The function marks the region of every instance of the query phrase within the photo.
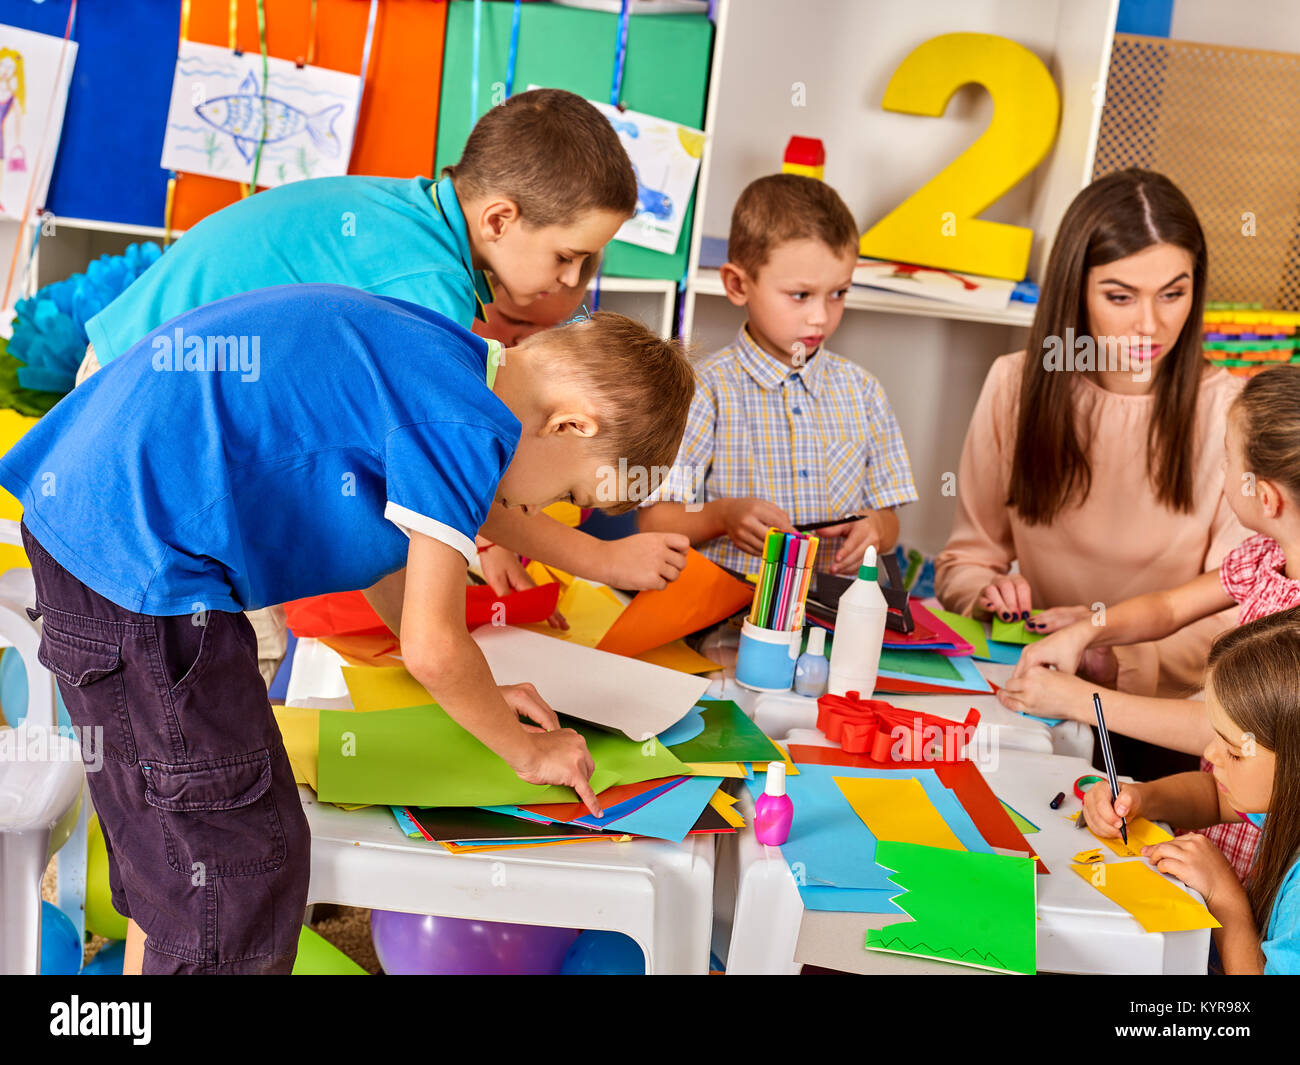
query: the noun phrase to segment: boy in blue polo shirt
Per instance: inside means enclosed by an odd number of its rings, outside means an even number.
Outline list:
[[[184,312],[224,297],[264,287],[301,282],[342,284],[430,307],[468,329],[493,295],[483,271],[488,269],[515,306],[524,307],[577,284],[586,260],[597,255],[635,210],[637,182],[632,166],[608,120],[580,96],[562,90],[542,89],[518,94],[483,114],[471,132],[460,160],[440,181],[353,176],[304,180],[264,191],[225,208],[194,226],[120,296],[86,324],[91,343],[79,380],[116,358],[152,330]],[[493,507],[483,531],[486,538],[575,574],[626,588],[663,587],[685,564],[686,539],[654,533],[608,544],[543,516],[532,522]]]
[[[464,623],[464,582],[476,531],[493,502],[530,513],[558,499],[609,506],[603,480],[620,459],[648,468],[668,463],[680,440],[694,383],[682,350],[628,319],[608,314],[536,335],[506,353],[423,307],[341,286],[305,284],[256,290],[189,311],[154,332],[62,401],[0,461],[0,483],[20,499],[43,630],[39,658],[56,676],[74,726],[102,730],[103,768],[87,778],[108,844],[113,903],[135,923],[127,967],[152,972],[290,972],[306,900],[310,835],[258,668],[255,639],[242,611],[307,595],[360,588],[402,641],[405,665],[450,715],[530,782],[567,784],[597,813],[587,747],[526,684],[499,688]]]

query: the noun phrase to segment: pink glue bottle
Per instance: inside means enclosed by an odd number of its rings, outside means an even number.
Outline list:
[[[756,801],[754,828],[757,840],[764,845],[779,846],[787,842],[792,824],[793,808],[791,800],[786,793],[786,767],[783,761],[769,762],[764,793]]]

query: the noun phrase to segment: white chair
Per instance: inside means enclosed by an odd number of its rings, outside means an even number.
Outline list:
[[[83,934],[88,801],[83,800],[85,776],[77,742],[58,734],[54,678],[38,661],[39,630],[23,609],[35,600],[30,570],[16,568],[0,576],[0,643],[13,647],[21,657],[28,677],[27,716],[18,728],[0,728],[0,974],[37,974],[40,967],[41,904],[40,883],[51,856],[71,840],[67,860],[59,866],[59,904]],[[0,522],[0,542],[21,544],[16,522]]]

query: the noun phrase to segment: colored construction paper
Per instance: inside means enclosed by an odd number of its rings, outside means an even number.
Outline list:
[[[606,728],[617,729],[636,741],[650,739],[677,721],[694,706],[709,686],[708,679],[644,663],[634,659],[552,639],[520,628],[484,626],[471,634],[485,656],[497,684],[533,682],[542,698],[559,712]]]
[[[607,789],[599,794],[603,814],[603,818],[593,818],[582,803],[554,804],[531,804],[518,810],[518,816],[532,815],[546,818],[555,823],[574,824],[585,824],[589,827],[603,828],[613,820],[629,813],[685,781],[687,777],[672,777],[628,784]]]
[[[727,700],[699,700],[705,725],[704,731],[694,738],[676,746],[672,753],[684,762],[695,763],[702,762],[769,761],[775,756],[781,759],[782,751],[754,723],[735,702]]]
[[[991,639],[1000,643],[1026,645],[1042,639],[1045,634],[1035,633],[1026,629],[1024,620],[1019,620],[1012,622],[1004,622],[1000,617],[994,616],[991,620]],[[1042,609],[1035,609],[1031,611],[1031,617],[1042,613]]]
[[[1015,856],[973,853],[897,842],[882,842],[877,846],[876,860],[893,871],[891,880],[906,890],[895,902],[913,919],[868,932],[865,944],[867,950],[907,954],[1000,971],[1033,974],[1036,970],[1036,884],[1033,861]]]
[[[400,666],[400,646],[396,637],[391,633],[338,636],[323,636],[317,638],[345,659],[348,664],[354,666]]]
[[[1006,664],[1013,665],[1018,664],[1024,645],[1000,643],[990,638],[987,643],[989,651],[988,660],[996,664]]]
[[[303,783],[317,790],[318,740],[318,717],[320,712],[316,709],[273,705],[272,709],[297,783]]]
[[[569,645],[520,628],[484,626],[473,634],[498,684],[533,682],[542,698],[557,711],[606,728],[616,729],[635,740],[647,740],[675,723],[690,710],[708,685],[707,680],[579,646]],[[356,710],[387,709],[431,703],[433,697],[403,668],[372,668],[344,667],[343,674]]]
[[[322,801],[417,806],[476,806],[496,804],[571,801],[576,797],[570,788],[527,784],[501,759],[435,705],[369,712],[320,710],[319,793]],[[643,743],[574,722],[569,723],[585,737],[596,767],[590,785],[597,792],[618,783],[682,775],[682,763],[654,740]]]
[[[1040,831],[1038,826],[1026,818],[1017,811],[1004,800],[999,800],[1001,805],[1016,826],[1019,831],[1028,834],[1036,833]]]
[[[687,564],[679,576],[664,589],[640,591],[598,644],[601,650],[622,655],[637,655],[726,619],[749,605],[753,595],[753,588],[743,581],[735,578],[694,550],[689,548]]]
[[[906,635],[886,628],[883,640],[884,647],[897,649],[926,648],[945,654],[971,655],[975,649],[973,644],[964,639],[962,635],[916,599],[909,599],[909,607],[914,625],[913,632]]]
[[[400,830],[409,838],[416,838],[433,842],[433,838],[416,823],[406,808],[399,806],[390,806],[389,808],[398,824]]]
[[[1101,848],[1092,848],[1077,852],[1073,859],[1074,863],[1089,865],[1105,862],[1104,855]]]
[[[839,748],[790,744],[789,756],[807,771],[809,765],[905,770],[922,768],[934,772],[942,784],[953,792],[987,844],[999,850],[1011,850],[1033,857],[1037,852],[1019,831],[991,789],[977,765],[969,761],[934,763],[877,763],[865,755],[848,753]],[[1040,873],[1048,873],[1046,866],[1039,860]]]
[[[582,843],[614,843],[626,841],[630,838],[626,836],[606,835],[597,834],[592,836],[568,836],[533,839],[507,839],[460,844],[452,842],[442,842],[438,844],[452,854],[484,852],[498,850],[511,852],[525,849]]]
[[[954,630],[962,639],[973,647],[972,657],[984,660],[990,660],[990,651],[982,624],[976,619],[943,610],[936,609],[932,612],[934,616]]]
[[[580,579],[574,579],[559,597],[557,608],[569,625],[569,629],[553,629],[542,620],[529,626],[530,631],[586,647],[595,647],[626,608],[616,600],[612,600],[593,584]]]
[[[731,828],[740,829],[746,827],[744,819],[734,808],[735,800],[724,792],[718,790],[710,799],[710,807],[720,815]]]
[[[684,641],[679,639],[642,653],[632,656],[638,661],[694,675],[722,670],[723,665],[708,658],[691,649]]]
[[[414,806],[408,812],[412,820],[434,841],[460,843],[503,840],[557,838],[561,831],[545,825],[531,823],[518,818],[474,808],[450,807],[423,808]],[[562,829],[564,834],[575,836],[600,835],[600,831],[582,827]]]
[[[718,778],[691,777],[634,811],[611,822],[609,830],[679,842],[683,840],[709,805],[710,800],[722,781]],[[589,819],[581,819],[578,824],[591,823]]]
[[[879,842],[908,842],[957,850],[965,849],[930,801],[920,782],[914,778],[868,778],[834,777],[834,782]]]
[[[672,747],[695,738],[704,731],[705,725],[702,714],[702,708],[695,706],[684,717],[667,729],[659,734],[658,739],[665,747]]]
[[[859,912],[896,913],[901,911],[890,899],[899,892],[875,861],[876,838],[849,804],[834,777],[895,779],[913,777],[920,781],[927,796],[963,845],[970,849],[985,852],[991,850],[954,795],[943,786],[932,768],[903,771],[866,769],[800,763],[800,774],[785,782],[795,811],[790,837],[780,850],[794,872],[801,897],[807,909]],[[764,781],[757,778],[745,783],[755,798],[762,793]]]
[[[1183,931],[1221,927],[1204,905],[1142,860],[1097,864],[1072,864],[1071,869],[1107,898],[1131,914],[1147,933]]]
[[[896,651],[882,648],[875,692],[888,692],[917,690],[906,685],[916,685],[922,690],[982,694],[990,694],[992,689],[969,656],[945,656],[931,651]]]
[[[1120,836],[1111,837],[1103,837],[1087,829],[1091,834],[1119,857],[1140,857],[1142,848],[1149,845],[1154,845],[1174,839],[1173,835],[1153,822],[1143,817],[1128,819],[1126,828],[1128,839],[1127,847]]]
[[[690,774],[698,776],[715,776],[732,779],[746,779],[752,775],[746,764],[737,762],[692,762],[686,763]]]

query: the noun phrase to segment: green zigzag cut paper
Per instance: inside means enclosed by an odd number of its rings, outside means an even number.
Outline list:
[[[1034,860],[1028,858],[942,849],[912,843],[879,841],[875,856],[877,863],[893,872],[890,879],[906,891],[893,900],[913,919],[868,932],[864,949],[899,953],[1031,975],[1036,971],[1036,892]]]

